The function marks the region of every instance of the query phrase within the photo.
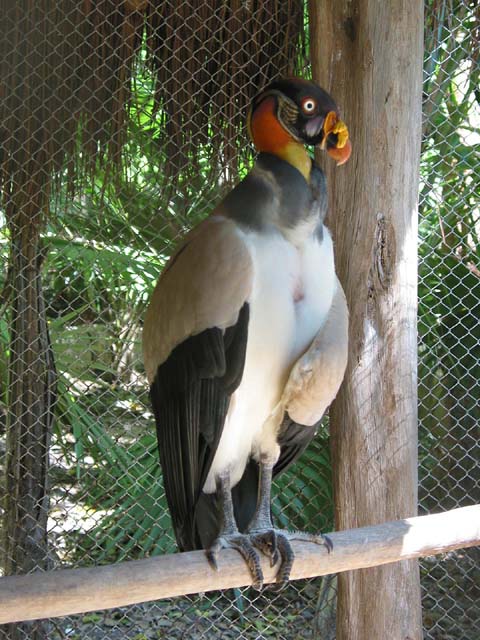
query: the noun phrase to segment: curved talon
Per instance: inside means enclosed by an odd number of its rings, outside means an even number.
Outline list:
[[[287,532],[276,530],[272,528],[261,531],[251,531],[250,535],[251,543],[270,559],[270,565],[273,566],[280,560],[280,566],[277,575],[277,581],[279,584],[279,589],[283,588],[288,581],[294,558],[294,553],[289,541]]]
[[[209,563],[214,570],[218,571],[218,564],[217,560],[218,554],[222,546],[220,540],[222,539],[217,538],[209,549],[206,550],[206,556]]]
[[[218,571],[218,564],[216,558],[216,556],[213,551],[209,549],[210,550],[206,550],[206,554],[207,560],[212,568],[216,571]]]
[[[282,558],[282,563],[278,572],[276,581],[278,586],[278,591],[284,588],[288,582],[295,557],[294,553],[287,535],[281,533],[277,534],[279,546],[279,550]]]
[[[297,532],[287,533],[290,540],[296,540],[314,543],[318,545],[322,545],[326,547],[328,554],[333,550],[333,544],[331,540],[327,535],[321,534],[314,534],[303,532],[295,531]]]
[[[280,558],[280,566],[277,575],[276,585],[270,587],[277,591],[283,589],[286,585],[289,579],[295,556],[290,541],[295,540],[309,542],[324,546],[329,554],[333,549],[333,543],[327,535],[296,531],[292,532],[270,528],[267,529],[254,529],[249,531],[251,543],[270,559],[270,565],[274,566]]]
[[[327,551],[329,555],[332,550],[333,552],[333,544],[331,540],[327,535],[321,534],[320,534],[323,540],[323,543],[327,550]]]
[[[258,590],[262,590],[264,577],[259,558],[250,538],[246,535],[238,533],[229,535],[220,536],[213,542],[210,548],[206,550],[206,557],[211,566],[218,571],[218,565],[217,560],[220,549],[234,549],[238,551],[244,559],[249,569],[253,579],[252,586]]]
[[[270,559],[270,566],[274,566],[279,557],[276,533],[274,530],[267,530],[259,533],[251,532],[250,535],[250,539],[253,545],[257,548],[266,556]]]

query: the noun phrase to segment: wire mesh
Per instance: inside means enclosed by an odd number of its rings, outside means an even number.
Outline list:
[[[304,42],[304,2],[234,3],[125,1],[81,4],[37,2],[2,2],[0,65],[2,81],[0,131],[3,199],[0,210],[0,254],[7,268],[0,271],[0,441],[0,459],[3,523],[0,551],[6,573],[94,565],[176,551],[157,458],[155,434],[140,351],[141,322],[152,287],[181,234],[203,217],[248,167],[252,153],[241,123],[252,95],[275,76],[309,69]],[[425,118],[420,205],[419,380],[421,508],[428,512],[478,501],[478,323],[480,300],[478,183],[478,34],[472,2],[426,1]],[[91,640],[170,638],[334,638],[334,579],[295,581],[280,593],[247,589],[188,597],[9,627],[4,633],[9,639],[80,638]],[[471,640],[480,635],[475,551],[465,551],[422,563],[426,638]],[[281,477],[274,500],[274,515],[283,526],[326,531],[334,526],[327,434],[325,427],[292,471]],[[17,341],[21,322],[31,324],[33,349]],[[22,409],[30,389],[40,398],[31,416]],[[18,499],[20,516],[12,523],[12,500]]]
[[[479,153],[480,95],[478,91],[478,13],[472,2],[427,2],[424,73],[424,133],[421,168],[419,248],[419,407],[420,507],[426,512],[450,509],[479,501],[479,368],[480,266]],[[425,635],[431,639],[474,638],[480,634],[479,552],[475,548],[449,554],[445,557],[426,558],[421,562]]]

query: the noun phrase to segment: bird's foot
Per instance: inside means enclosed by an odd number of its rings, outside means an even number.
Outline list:
[[[239,533],[221,535],[214,541],[210,548],[206,550],[206,555],[209,562],[214,569],[218,569],[217,559],[220,549],[236,549],[243,557],[249,569],[253,579],[252,586],[258,590],[262,590],[264,577],[260,562],[259,556],[254,546],[253,540],[251,536]]]
[[[334,547],[329,537],[321,534],[313,534],[304,532],[290,531],[272,528],[265,529],[254,529],[249,531],[250,539],[253,545],[259,549],[270,558],[271,567],[280,559],[281,563],[277,575],[277,586],[278,590],[282,589],[288,582],[295,555],[291,546],[290,541],[297,540],[311,542],[325,546],[329,554]]]

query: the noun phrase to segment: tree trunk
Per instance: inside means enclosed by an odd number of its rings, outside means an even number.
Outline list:
[[[347,166],[326,168],[330,191],[330,223],[336,246],[337,271],[345,290],[350,311],[350,355],[345,381],[331,412],[331,435],[337,529],[348,529],[416,515],[417,507],[417,402],[416,265],[418,169],[420,152],[423,31],[423,0],[316,0],[310,0],[311,47],[314,79],[335,97],[350,131],[354,151]],[[417,640],[422,637],[418,562],[406,561],[375,568],[339,574],[337,617],[337,640]]]
[[[3,533],[3,563],[5,575],[10,575],[48,568],[47,523],[49,502],[48,491],[48,462],[56,378],[52,352],[50,346],[40,277],[39,228],[35,222],[28,223],[22,215],[22,225],[11,224],[11,253],[12,303],[6,453],[6,468]],[[0,638],[8,640],[44,640],[48,637],[46,625],[40,622],[0,626]]]

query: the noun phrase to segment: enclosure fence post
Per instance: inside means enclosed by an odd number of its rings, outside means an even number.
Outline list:
[[[337,271],[345,291],[350,311],[350,355],[345,381],[331,411],[331,435],[337,529],[347,529],[415,515],[417,508],[417,336],[416,332],[417,278],[417,197],[422,117],[421,108],[423,45],[423,4],[421,0],[337,0],[310,0],[311,49],[314,79],[333,95],[349,125],[353,148],[352,158],[344,167],[327,169],[330,192],[330,222],[336,247]],[[422,637],[419,574],[416,560],[339,575],[337,622],[337,640],[417,640]]]

